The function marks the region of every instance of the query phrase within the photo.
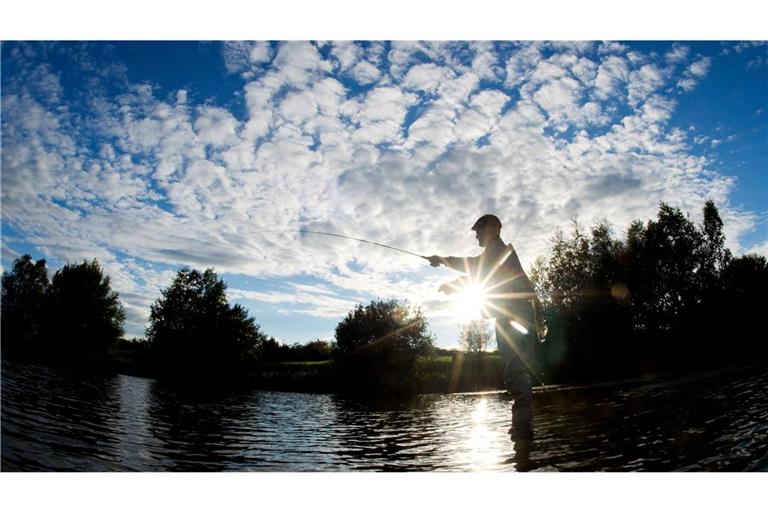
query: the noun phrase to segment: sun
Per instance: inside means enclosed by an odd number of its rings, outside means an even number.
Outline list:
[[[454,316],[459,319],[460,323],[465,324],[475,320],[482,319],[486,308],[486,294],[484,289],[480,284],[474,283],[461,288],[454,296]]]

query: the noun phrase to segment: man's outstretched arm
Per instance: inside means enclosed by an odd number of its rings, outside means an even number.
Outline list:
[[[442,264],[456,271],[475,274],[476,273],[480,263],[480,256],[472,257],[458,257],[448,256],[446,257],[434,255],[428,258],[428,259],[433,267],[437,267]]]

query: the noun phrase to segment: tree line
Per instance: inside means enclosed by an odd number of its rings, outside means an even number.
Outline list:
[[[767,362],[768,350],[759,322],[764,310],[764,296],[768,283],[768,266],[764,257],[754,254],[734,257],[724,245],[723,223],[713,201],[707,201],[703,208],[703,222],[697,225],[677,208],[661,203],[655,219],[631,222],[623,239],[614,238],[608,221],[600,222],[587,231],[575,221],[568,236],[559,230],[553,237],[550,257],[536,260],[531,277],[544,305],[549,331],[546,342],[538,346],[537,360],[544,374],[552,382],[581,380],[588,381],[748,362]]]
[[[16,259],[11,270],[2,274],[2,299],[0,316],[3,352],[22,352],[32,355],[62,358],[79,358],[85,355],[105,353],[122,335],[125,311],[119,300],[118,293],[112,290],[109,276],[105,276],[96,260],[79,264],[68,264],[56,272],[49,281],[45,259],[34,262],[29,254]]]
[[[129,351],[150,374],[206,382],[236,380],[251,373],[261,365],[276,362],[338,360],[337,371],[346,378],[371,382],[370,375],[392,375],[409,370],[403,363],[414,361],[415,356],[432,350],[434,341],[422,312],[398,300],[375,300],[366,306],[359,305],[338,324],[334,341],[314,340],[302,345],[284,345],[265,333],[241,305],[228,303],[225,282],[211,269],[200,271],[186,267],[179,270],[170,285],[150,307],[149,324],[142,339],[123,340],[125,310],[98,261],[67,264],[49,280],[45,259],[34,261],[28,254],[14,260],[12,269],[2,275],[2,349],[4,354],[17,353],[62,361],[90,361],[108,358],[116,353]]]
[[[662,203],[656,219],[632,222],[622,240],[615,238],[606,220],[587,231],[575,221],[568,236],[559,230],[553,238],[550,257],[537,260],[530,275],[543,303],[549,330],[546,341],[537,346],[537,365],[546,382],[591,381],[690,368],[766,360],[768,351],[754,323],[760,320],[768,276],[768,266],[764,257],[750,254],[735,258],[724,246],[723,223],[712,200],[704,205],[702,225],[696,225],[678,209]],[[266,334],[242,306],[229,304],[224,283],[211,268],[201,272],[184,266],[152,305],[144,338],[130,342],[122,339],[125,310],[97,260],[64,265],[49,281],[46,262],[24,254],[2,278],[2,350],[64,360],[92,360],[127,351],[152,373],[192,380],[225,380],[260,372],[281,362],[332,361],[333,377],[364,389],[380,387],[398,388],[415,373],[417,357],[440,354],[423,313],[399,300],[378,300],[356,306],[337,324],[334,341],[316,340],[300,345],[284,345]],[[464,326],[459,341],[466,352],[483,353],[492,338],[482,321]]]

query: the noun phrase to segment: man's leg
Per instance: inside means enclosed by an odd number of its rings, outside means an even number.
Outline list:
[[[512,427],[510,431],[511,436],[514,441],[530,441],[533,437],[532,391],[529,370],[533,363],[533,350],[531,333],[524,335],[516,332],[505,320],[497,319],[496,324],[496,332],[497,344],[501,355],[504,370],[503,377],[505,387],[512,396],[513,400],[512,411]]]
[[[510,392],[514,400],[512,407],[512,427],[510,431],[510,435],[514,441],[529,441],[533,439],[533,420],[532,397],[531,380],[528,372],[519,372],[510,376],[507,384],[507,388]]]

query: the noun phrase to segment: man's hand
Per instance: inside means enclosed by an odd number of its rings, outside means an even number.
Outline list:
[[[435,267],[439,267],[442,262],[443,262],[443,258],[440,256],[434,255],[427,258],[431,265],[431,266]]]

